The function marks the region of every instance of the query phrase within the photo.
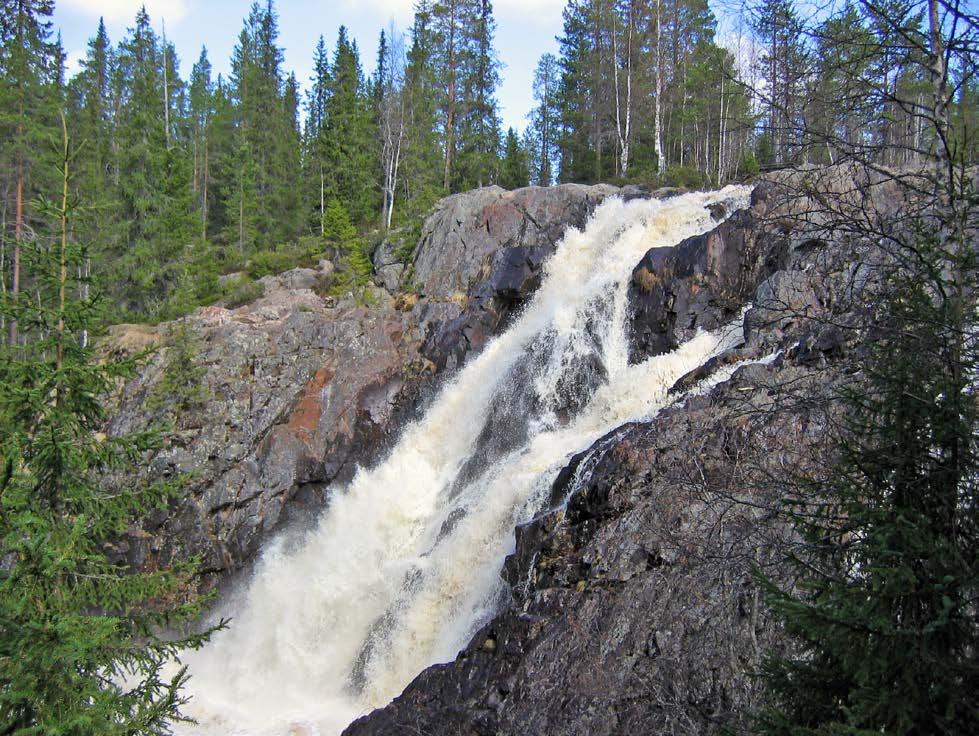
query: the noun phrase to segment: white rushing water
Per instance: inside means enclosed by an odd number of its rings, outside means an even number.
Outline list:
[[[648,417],[666,405],[668,388],[681,376],[742,339],[739,325],[713,333],[700,333],[672,353],[629,366],[626,329],[627,286],[632,269],[648,248],[672,245],[714,226],[706,207],[721,201],[731,210],[745,205],[749,189],[733,186],[717,192],[685,195],[663,201],[605,201],[582,231],[569,230],[546,266],[542,285],[520,317],[444,387],[424,417],[407,428],[388,458],[372,469],[361,469],[347,488],[336,491],[318,523],[297,542],[278,541],[267,547],[249,585],[231,605],[232,624],[204,649],[184,656],[191,673],[189,715],[201,722],[186,733],[259,735],[274,734],[336,735],[355,717],[392,700],[425,666],[451,660],[495,610],[503,593],[500,573],[505,556],[513,550],[514,527],[531,519],[548,495],[555,476],[571,456],[624,422]]]

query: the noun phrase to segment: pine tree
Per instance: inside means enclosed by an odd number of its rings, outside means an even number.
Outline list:
[[[98,397],[105,395],[116,378],[132,372],[132,364],[97,362],[84,337],[92,323],[94,304],[91,299],[76,300],[75,273],[85,257],[85,247],[72,240],[71,168],[73,156],[65,126],[58,204],[44,208],[57,220],[58,237],[53,246],[33,250],[36,300],[23,304],[0,303],[2,311],[14,309],[24,328],[25,345],[0,347],[0,545],[4,565],[0,577],[0,727],[8,734],[72,734],[83,736],[114,734],[161,734],[179,717],[186,670],[170,665],[179,649],[200,646],[211,632],[170,640],[159,635],[163,627],[177,627],[201,614],[199,605],[181,593],[192,567],[172,571],[136,572],[107,556],[107,547],[151,509],[164,505],[175,489],[172,484],[145,484],[133,479],[133,463],[158,440],[153,433],[114,437],[100,435],[106,416]]]
[[[796,117],[801,105],[801,80],[805,74],[806,55],[802,43],[802,26],[794,7],[789,0],[766,0],[758,9],[753,21],[756,32],[765,48],[759,62],[761,75],[766,82],[768,91],[765,95],[766,122],[765,133],[770,143],[773,159],[772,163],[783,164],[793,159],[800,144],[796,122]]]
[[[533,174],[534,181],[542,186],[547,186],[552,183],[556,169],[555,163],[558,155],[557,143],[558,109],[557,105],[558,69],[557,59],[551,54],[545,54],[540,58],[535,74],[533,91],[536,104],[530,114],[530,129],[535,141],[535,159],[537,167]]]
[[[463,108],[462,68],[465,52],[466,18],[466,4],[471,0],[444,0],[430,6],[431,40],[430,57],[438,87],[438,104],[444,159],[442,187],[446,190],[452,189],[455,174],[459,119]]]

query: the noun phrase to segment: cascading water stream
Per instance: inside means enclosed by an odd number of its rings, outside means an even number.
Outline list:
[[[520,317],[449,382],[423,418],[408,427],[388,458],[372,469],[361,469],[346,490],[338,490],[316,526],[297,542],[276,541],[267,548],[244,594],[229,606],[235,620],[204,649],[184,656],[191,673],[189,714],[201,722],[187,734],[337,734],[357,715],[388,703],[427,665],[450,660],[494,613],[504,592],[500,572],[505,556],[513,550],[514,526],[530,520],[547,497],[553,480],[569,458],[624,422],[650,416],[668,403],[667,391],[678,378],[742,339],[740,326],[698,335],[670,354],[629,366],[626,327],[627,289],[632,268],[650,247],[671,246],[714,225],[707,207],[721,201],[730,211],[746,204],[748,187],[729,187],[718,192],[627,203],[612,198],[599,206],[583,232],[570,229],[547,264],[541,287]]]

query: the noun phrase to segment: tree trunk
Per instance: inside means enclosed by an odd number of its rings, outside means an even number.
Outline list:
[[[203,143],[204,151],[202,182],[202,227],[201,234],[202,240],[206,240],[207,236],[208,206],[209,168],[209,157],[207,136],[205,135]]]
[[[20,289],[21,251],[21,246],[23,235],[23,221],[24,217],[23,206],[23,198],[24,180],[23,167],[19,163],[17,176],[16,189],[15,232],[14,248],[12,256],[12,276],[10,293],[13,300],[17,300]],[[12,345],[16,344],[18,328],[16,319],[12,318],[8,325],[8,343]]]
[[[929,67],[934,95],[933,122],[937,139],[935,143],[935,167],[940,181],[944,173],[946,166],[950,164],[948,132],[949,124],[948,106],[949,102],[948,82],[939,14],[939,0],[928,0],[930,43],[930,52]]]
[[[59,305],[57,329],[57,343],[56,363],[59,373],[62,367],[64,358],[65,324],[66,290],[68,274],[67,263],[69,195],[70,159],[69,142],[66,119],[62,113],[61,118],[63,133],[62,168],[62,182],[63,186],[61,207],[59,211],[60,227],[59,274]],[[57,398],[60,405],[62,397],[59,384],[59,390]]]
[[[631,112],[633,10],[631,1],[628,8],[627,31],[626,66],[626,88],[624,110],[622,104],[619,80],[619,67],[617,34],[614,22],[612,29],[613,52],[612,57],[615,92],[616,124],[616,132],[618,137],[620,154],[619,161],[619,173],[623,176],[627,173],[629,161]]]
[[[654,146],[656,158],[656,174],[662,173],[665,165],[662,141],[661,97],[662,93],[661,35],[661,10],[662,0],[657,0],[656,7],[656,33],[655,56],[655,88],[654,111]]]

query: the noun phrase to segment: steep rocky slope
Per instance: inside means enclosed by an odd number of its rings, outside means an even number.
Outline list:
[[[711,328],[744,312],[745,343],[678,381],[677,393],[709,380],[717,386],[673,405],[649,422],[620,428],[574,459],[554,483],[550,509],[516,533],[515,549],[504,568],[512,600],[452,662],[427,669],[391,705],[362,718],[344,732],[350,736],[373,734],[696,734],[742,732],[758,695],[753,675],[762,652],[781,646],[778,631],[765,613],[752,572],[759,567],[777,575],[780,539],[788,532],[777,523],[771,505],[795,473],[825,466],[831,389],[846,379],[840,358],[860,345],[838,327],[852,322],[870,275],[867,248],[826,234],[819,204],[795,193],[794,181],[776,177],[756,187],[750,208],[735,214],[711,232],[668,248],[649,251],[635,269],[631,289],[631,351],[633,360],[670,350],[700,327]]]
[[[299,269],[263,279],[265,294],[255,302],[233,309],[217,306],[200,309],[184,320],[206,395],[177,414],[175,435],[151,463],[150,474],[166,477],[182,473],[189,483],[183,501],[156,515],[117,544],[115,554],[138,566],[156,566],[190,555],[201,555],[207,586],[250,561],[269,532],[322,510],[332,486],[350,479],[357,466],[369,464],[389,447],[398,429],[423,406],[433,387],[504,326],[537,285],[542,264],[568,226],[581,227],[597,205],[607,196],[650,196],[641,190],[567,185],[544,189],[535,187],[509,192],[495,186],[444,199],[428,219],[408,268],[393,262],[392,247],[382,246],[374,256],[381,279],[393,288],[403,285],[409,291],[392,294],[372,287],[367,304],[322,298],[317,292],[329,275],[329,263],[319,270]],[[108,432],[139,430],[171,414],[177,398],[163,394],[176,325],[142,326],[116,326],[102,349],[128,353],[155,345],[159,348],[139,376],[123,387]]]
[[[775,570],[782,530],[770,507],[790,472],[825,464],[827,393],[846,378],[839,359],[860,346],[842,327],[851,323],[871,273],[867,248],[828,231],[820,203],[796,192],[798,181],[778,174],[756,186],[748,209],[716,213],[717,228],[671,247],[650,250],[635,266],[629,288],[628,335],[632,362],[670,351],[698,331],[741,319],[745,341],[677,382],[675,394],[708,382],[714,386],[675,403],[649,422],[620,427],[571,461],[554,484],[548,508],[518,531],[504,574],[511,595],[508,603],[451,663],[426,669],[392,704],[350,725],[348,734],[557,734],[716,733],[741,730],[757,694],[752,674],[761,651],[781,645],[752,580],[755,567]],[[316,513],[327,503],[331,488],[383,454],[406,421],[423,409],[434,388],[505,327],[538,286],[542,267],[567,226],[581,227],[606,196],[670,196],[673,192],[567,185],[509,192],[493,187],[444,199],[425,224],[411,264],[396,263],[392,245],[381,245],[374,257],[378,280],[397,293],[374,288],[372,306],[322,299],[314,289],[325,274],[298,270],[267,280],[264,298],[236,309],[206,308],[188,318],[208,397],[179,416],[177,437],[151,463],[154,474],[191,473],[184,501],[132,532],[116,551],[135,564],[152,566],[186,554],[202,554],[212,584],[249,562],[270,532]],[[142,427],[168,409],[158,399],[172,345],[171,328],[119,328],[105,349],[129,350],[155,343],[163,345],[141,377],[125,385],[111,432]],[[854,192],[853,183],[839,179],[837,188]]]

